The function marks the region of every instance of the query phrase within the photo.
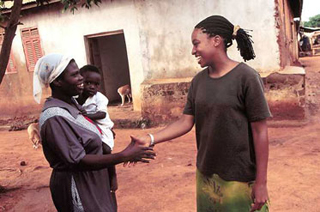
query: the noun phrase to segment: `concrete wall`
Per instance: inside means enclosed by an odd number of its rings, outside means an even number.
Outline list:
[[[14,42],[13,47],[12,54],[14,55],[16,68],[18,69],[17,73],[7,74],[4,77],[2,82],[0,86],[0,111],[1,109],[0,117],[0,121],[4,120],[27,117],[33,117],[34,114],[38,114],[41,110],[42,106],[35,103],[32,96],[33,86],[32,87],[33,72],[29,72],[26,68],[25,63],[25,58],[20,56],[23,52],[21,46],[19,50],[19,48],[14,48],[18,42]],[[43,89],[44,96],[48,96],[50,92],[49,89]]]
[[[293,119],[297,120],[305,118],[304,100],[305,96],[304,81],[304,73],[294,74],[290,73],[278,73],[284,68],[296,63],[298,58],[297,43],[297,36],[293,22],[293,16],[287,0],[271,1],[238,1],[234,0],[224,1],[211,1],[199,0],[196,5],[191,6],[193,1],[189,0],[173,2],[169,0],[157,1],[148,0],[139,2],[138,7],[146,16],[138,16],[141,30],[142,46],[144,74],[147,80],[141,85],[142,99],[142,112],[143,118],[151,120],[150,124],[155,125],[177,119],[181,114],[186,100],[185,87],[189,85],[189,80],[172,82],[170,78],[192,77],[200,69],[191,53],[191,33],[194,27],[198,22],[211,15],[216,14],[223,15],[234,24],[246,29],[253,30],[252,34],[256,56],[255,60],[246,62],[258,71],[265,80],[266,96],[275,120]],[[235,60],[242,61],[235,43],[228,51],[229,56]]]
[[[142,119],[149,120],[148,125],[151,126],[156,126],[170,122],[171,122],[177,119],[181,116],[183,109],[185,105],[188,91],[192,78],[174,78],[162,80],[147,80],[141,85],[142,101]]]
[[[231,0],[227,1],[219,0],[160,0],[106,0],[98,7],[93,7],[89,10],[79,8],[74,15],[69,12],[61,13],[62,8],[61,4],[53,4],[40,8],[25,10],[21,19],[24,25],[18,27],[17,34],[13,43],[13,50],[19,73],[4,77],[4,81],[0,88],[0,97],[6,97],[7,103],[2,103],[1,108],[9,108],[7,115],[13,114],[18,110],[25,114],[41,108],[32,100],[32,73],[27,73],[20,32],[21,28],[37,26],[39,31],[42,47],[45,54],[57,52],[73,55],[80,67],[88,62],[85,46],[85,36],[101,33],[123,30],[127,51],[134,106],[134,110],[141,110],[141,96],[145,94],[140,91],[140,86],[144,80],[193,77],[200,69],[195,58],[191,54],[191,34],[194,27],[198,22],[211,15],[218,14],[225,16],[234,24],[250,30],[254,41],[254,48],[257,56],[254,61],[249,61],[248,64],[256,69],[264,75],[276,72],[280,69],[280,60],[279,45],[277,41],[279,31],[276,27],[276,23],[274,18],[276,5],[273,0]],[[229,56],[235,60],[242,61],[235,43],[228,51]],[[24,110],[17,108],[21,106],[28,108]]]
[[[273,115],[273,120],[302,120],[306,118],[305,103],[305,73],[297,74],[286,74],[279,72],[281,73],[274,73],[270,75],[264,79],[266,96],[271,111]]]
[[[8,102],[3,102],[0,108],[11,107],[15,107],[6,114],[13,116],[17,110],[22,110],[18,107],[26,105],[29,109],[20,112],[27,114],[34,111],[39,112],[41,107],[36,104],[32,98],[32,73],[27,73],[25,57],[23,52],[20,29],[28,27],[38,27],[43,51],[46,54],[55,52],[60,53],[69,54],[73,56],[80,67],[88,63],[85,47],[84,36],[98,33],[123,30],[127,49],[134,105],[135,110],[140,110],[140,85],[143,80],[142,62],[140,51],[140,44],[139,31],[137,26],[135,9],[133,1],[124,0],[110,1],[105,1],[98,7],[93,6],[90,10],[81,8],[73,14],[69,12],[62,13],[62,6],[59,4],[52,4],[44,7],[25,10],[22,15],[21,21],[24,25],[19,25],[17,31],[16,36],[13,42],[13,52],[18,68],[18,74],[14,74],[6,76],[0,88],[0,96],[8,99]]]
[[[272,120],[279,125],[279,121],[290,120],[303,120],[306,118],[305,103],[305,73],[303,68],[299,67],[293,67],[287,66],[285,69],[279,72],[271,74],[263,78],[265,89],[265,95],[269,105],[271,112],[273,116]],[[141,85],[142,99],[142,119],[149,120],[149,126],[156,126],[168,123],[178,119],[181,115],[187,99],[188,89],[192,78],[185,78],[181,79],[151,80],[146,81]]]
[[[144,75],[146,79],[170,78],[189,77],[194,76],[200,69],[195,58],[191,54],[191,34],[194,27],[198,22],[211,15],[218,14],[225,16],[234,24],[239,25],[245,29],[251,29],[254,42],[254,48],[257,56],[255,60],[247,63],[261,72],[271,73],[279,70],[279,48],[277,42],[277,34],[278,30],[275,27],[275,21],[274,17],[275,9],[275,5],[274,1],[256,0],[255,1],[235,0],[224,1],[220,0],[211,1],[205,0],[200,0],[196,1],[192,0],[163,0],[161,1],[149,0],[134,2],[137,10],[143,60],[143,65]],[[229,50],[230,57],[240,61],[242,60],[235,44]]]

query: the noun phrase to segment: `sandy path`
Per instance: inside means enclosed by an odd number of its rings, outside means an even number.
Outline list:
[[[320,211],[320,182],[320,117],[318,112],[320,97],[320,57],[303,58],[302,63],[306,66],[308,83],[307,87],[308,105],[312,109],[310,121],[306,126],[286,128],[269,128],[270,148],[270,154],[268,180],[269,193],[271,201],[271,211],[280,212],[284,211],[297,212],[305,211],[312,212]],[[158,145],[155,149],[158,153],[157,160],[152,163],[139,165],[133,168],[125,168],[118,166],[119,189],[117,193],[119,209],[120,212],[152,212],[195,211],[195,157],[196,153],[194,131],[172,142]],[[56,211],[51,201],[50,192],[48,188],[49,177],[51,171],[44,158],[41,149],[34,150],[28,140],[26,131],[7,132],[1,131],[0,136],[0,185],[6,189],[0,188],[0,211]],[[117,135],[115,152],[121,149],[128,143],[128,138],[130,134],[138,135],[158,130],[154,129],[143,130],[121,129],[116,130]],[[27,165],[21,166],[20,161],[25,161]]]

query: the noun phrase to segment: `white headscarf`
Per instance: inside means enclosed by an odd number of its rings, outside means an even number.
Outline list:
[[[33,83],[33,96],[35,100],[39,105],[40,103],[42,92],[42,88],[47,87],[63,72],[73,58],[69,56],[65,56],[61,54],[48,54],[48,55],[41,57],[37,62],[34,70]]]

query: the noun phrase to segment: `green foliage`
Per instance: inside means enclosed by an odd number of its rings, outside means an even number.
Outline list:
[[[78,10],[78,6],[80,6],[88,9],[92,7],[93,4],[97,6],[101,3],[101,0],[61,0],[61,2],[64,6],[63,8],[63,12],[67,11],[68,10],[74,14],[75,11]],[[6,1],[4,0],[0,0],[0,23],[4,21],[4,17],[1,12],[1,10],[5,8],[4,2]],[[37,6],[41,6],[45,4],[49,4],[49,0],[36,0],[37,4]],[[13,1],[15,0],[11,0]]]
[[[304,26],[307,27],[320,27],[320,14],[317,15],[310,18],[309,17],[309,21],[305,22],[304,21]]]
[[[0,0],[0,33],[4,28],[5,38],[10,38],[5,41],[0,49],[1,54],[0,55],[0,84],[2,82],[8,62],[10,54],[10,51],[8,51],[8,46],[11,46],[14,36],[12,36],[16,30],[17,25],[21,24],[18,19],[21,17],[21,1],[11,0]],[[78,6],[84,7],[88,9],[91,8],[93,4],[100,6],[97,4],[101,3],[101,0],[60,0],[63,5],[63,11],[67,11],[69,8],[72,13],[74,13]],[[2,13],[3,9],[6,9],[5,1],[12,1],[13,3],[12,11],[10,16],[5,15]],[[37,6],[41,6],[45,4],[49,4],[49,0],[36,0]],[[10,26],[4,26],[2,22],[6,22],[7,20]],[[4,51],[2,51],[4,46],[6,47]]]
[[[61,3],[64,5],[63,12],[67,11],[69,8],[71,13],[72,11],[73,15],[76,9],[77,11],[77,5],[78,1],[74,0],[61,0]]]
[[[61,0],[61,3],[64,5],[63,12],[67,11],[69,9],[74,15],[75,10],[78,10],[78,5],[81,5],[81,7],[84,7],[88,9],[92,7],[92,4],[96,4],[94,5],[99,6],[99,3],[101,3],[101,0]]]
[[[85,0],[84,3],[83,2],[81,6],[86,8],[89,9],[92,5],[93,2],[96,6],[99,6],[99,3],[101,3],[101,0]]]

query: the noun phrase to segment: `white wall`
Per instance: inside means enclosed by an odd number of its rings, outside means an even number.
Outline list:
[[[146,79],[192,77],[200,70],[195,58],[191,53],[191,34],[194,27],[198,22],[211,15],[218,14],[225,16],[234,24],[238,24],[245,29],[253,29],[254,48],[257,56],[255,60],[247,63],[261,72],[273,72],[279,70],[279,47],[277,43],[277,32],[274,19],[274,0],[254,0],[160,0],[109,0],[104,2],[98,7],[93,6],[90,10],[79,8],[74,15],[69,12],[61,13],[61,7],[56,4],[40,9],[34,9],[24,12],[21,20],[24,25],[18,27],[17,34],[13,44],[15,54],[20,55],[20,61],[25,64],[25,57],[22,49],[20,28],[37,26],[40,34],[42,47],[45,54],[56,52],[73,55],[80,67],[87,63],[84,39],[86,35],[119,30],[123,30],[126,43],[133,96],[135,110],[140,110],[141,106],[140,99],[140,84]],[[242,61],[235,43],[229,50],[229,57]]]
[[[61,13],[61,6],[51,5],[46,8],[37,9],[37,12],[30,10],[25,13],[22,18],[23,26],[19,26],[19,30],[25,27],[37,26],[38,27],[43,49],[45,54],[54,52],[73,55],[79,67],[87,64],[86,51],[85,52],[84,36],[97,33],[123,30],[127,47],[128,60],[131,78],[131,82],[135,109],[140,110],[140,85],[143,80],[142,62],[140,50],[140,44],[139,33],[136,20],[136,15],[134,5],[131,0],[124,0],[110,1],[106,1],[98,7],[94,6],[89,10],[81,8],[73,14],[69,12]],[[15,46],[21,46],[20,32],[18,32]],[[21,49],[20,54],[24,61],[23,51]]]
[[[221,0],[160,0],[162,1],[150,0],[140,1],[136,0],[135,2],[138,13],[138,19],[140,30],[141,41],[143,60],[143,66],[145,77],[149,79],[177,77],[187,77],[192,76],[201,69],[197,64],[195,57],[191,55],[191,34],[195,25],[205,18],[211,15],[223,15],[235,25],[240,25],[241,28],[253,30],[252,34],[254,42],[254,49],[257,55],[256,59],[247,63],[261,72],[271,72],[279,70],[279,47],[277,43],[277,32],[274,19],[275,7],[273,0],[227,0],[229,1]],[[235,42],[229,51],[229,56],[239,61],[242,61]]]

